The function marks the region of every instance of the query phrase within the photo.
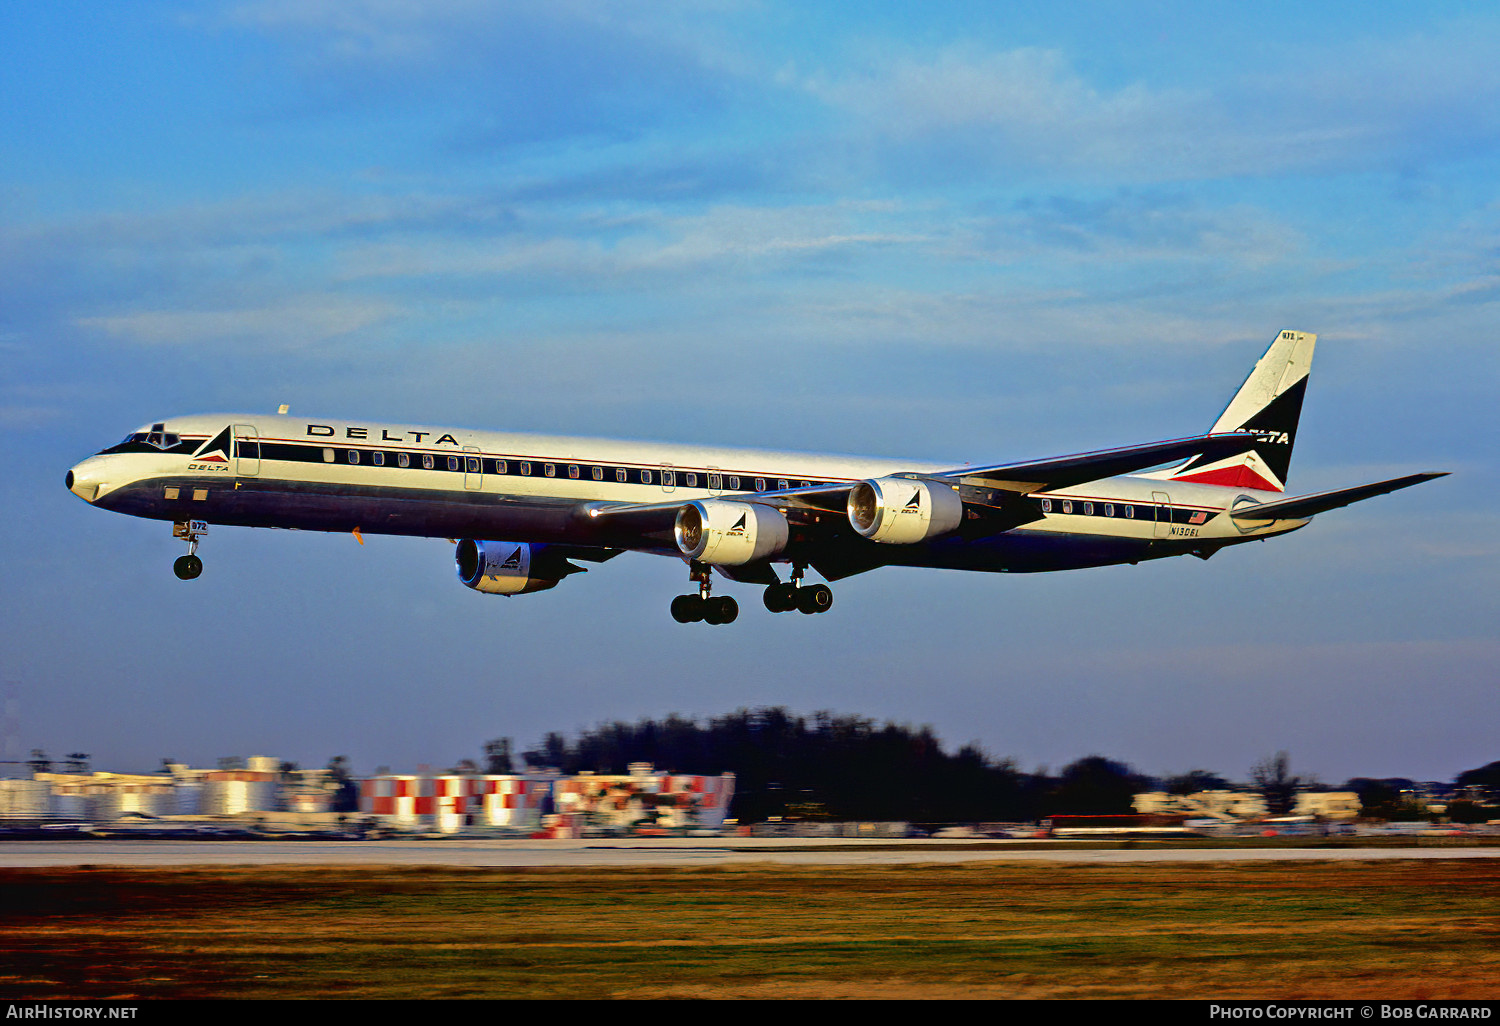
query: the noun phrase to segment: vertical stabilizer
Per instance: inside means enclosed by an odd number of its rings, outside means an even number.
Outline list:
[[[1284,491],[1317,334],[1286,330],[1279,334],[1212,428],[1212,432],[1251,431],[1261,436],[1254,449],[1239,456],[1211,461],[1198,457],[1163,475],[1170,479],[1263,490]]]

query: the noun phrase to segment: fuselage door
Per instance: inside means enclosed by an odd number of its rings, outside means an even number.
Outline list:
[[[237,424],[233,426],[234,446],[236,475],[244,477],[258,476],[260,467],[260,448],[257,428],[252,425]]]
[[[466,490],[481,490],[483,483],[483,462],[476,447],[472,446],[464,446],[463,453],[464,486]]]
[[[1171,533],[1171,517],[1170,498],[1168,494],[1163,492],[1152,492],[1155,517],[1154,537],[1159,538],[1169,537]]]

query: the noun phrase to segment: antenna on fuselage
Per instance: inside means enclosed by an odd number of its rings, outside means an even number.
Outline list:
[[[278,415],[287,415],[289,408],[289,404],[280,404],[277,411]]]

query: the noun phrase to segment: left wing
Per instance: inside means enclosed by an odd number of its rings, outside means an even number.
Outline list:
[[[1446,476],[1446,472],[1426,472],[1390,480],[1235,509],[1230,515],[1237,521],[1268,521],[1280,519],[1303,519],[1365,499],[1415,485],[1442,476]]]

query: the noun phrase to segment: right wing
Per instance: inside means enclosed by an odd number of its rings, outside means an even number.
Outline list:
[[[998,533],[1041,516],[1016,500],[1034,492],[1046,491],[1136,471],[1198,455],[1215,460],[1253,448],[1257,435],[1248,431],[1195,436],[1123,448],[1071,455],[1039,461],[961,468],[933,473],[892,475],[940,481],[956,487],[971,515],[967,518],[968,533]],[[724,499],[774,506],[794,522],[819,521],[818,512],[845,514],[850,490],[860,482],[850,481],[763,492],[725,493]],[[607,529],[666,537],[684,500],[649,503],[602,503],[588,507],[587,515]]]
[[[1256,436],[1253,432],[1231,432],[1196,436],[1110,450],[1104,450],[1038,461],[981,467],[966,467],[927,476],[996,489],[1020,495],[1057,489],[1104,478],[1126,474],[1196,455],[1217,459],[1240,453],[1255,446]]]

